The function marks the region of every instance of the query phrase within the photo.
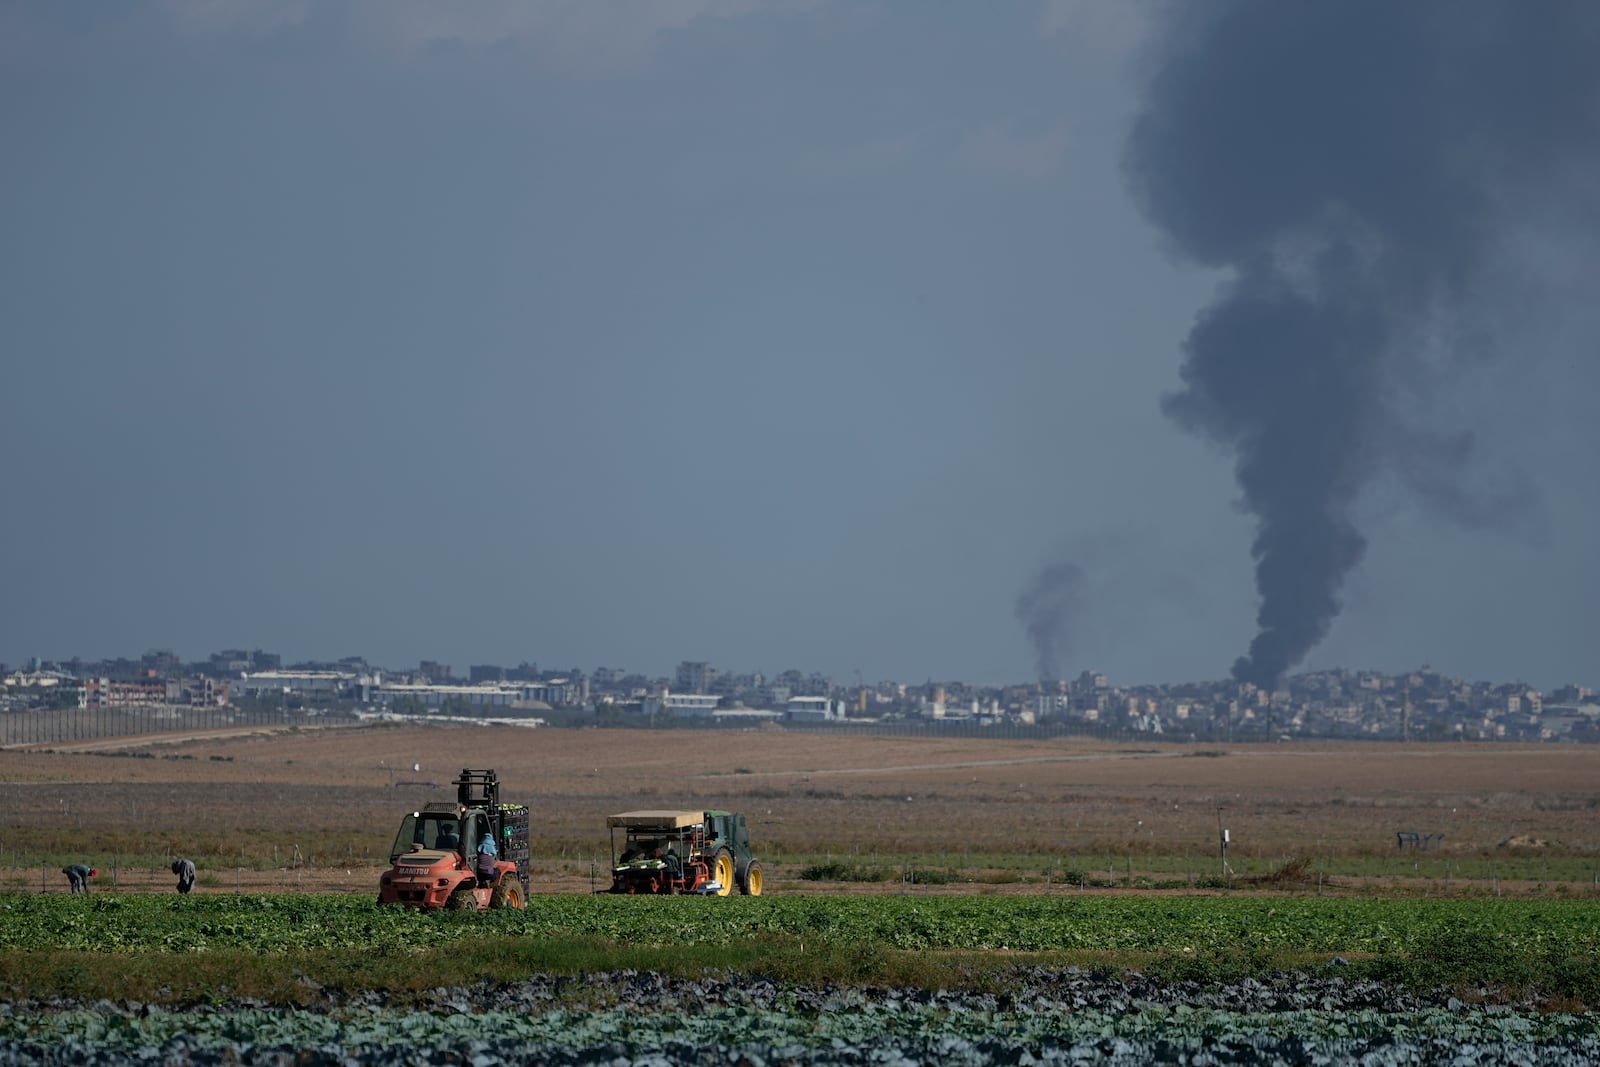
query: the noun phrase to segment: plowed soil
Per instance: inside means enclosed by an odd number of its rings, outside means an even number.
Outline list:
[[[541,729],[439,725],[248,731],[90,742],[49,751],[0,750],[0,880],[17,889],[65,882],[51,866],[77,858],[100,867],[102,887],[115,867],[118,887],[170,890],[171,877],[147,857],[190,853],[202,862],[202,891],[374,887],[400,815],[426,802],[452,799],[451,781],[461,767],[495,767],[506,799],[530,804],[536,892],[586,892],[609,864],[605,815],[634,807],[746,811],[769,885],[782,891],[901,891],[901,884],[837,885],[792,880],[801,863],[895,864],[912,855],[925,865],[975,872],[1015,865],[1017,855],[1038,857],[1028,883],[997,875],[981,892],[1040,891],[1044,869],[1057,866],[1137,874],[1149,857],[1192,857],[1189,867],[1217,871],[1219,829],[1228,828],[1233,863],[1297,857],[1392,857],[1398,831],[1444,835],[1426,858],[1600,857],[1600,748],[1564,745],[1309,744],[1232,746],[1118,745],[1079,739],[1022,740],[825,734],[766,727],[744,731]]]

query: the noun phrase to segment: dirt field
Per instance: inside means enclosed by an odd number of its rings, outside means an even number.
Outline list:
[[[1547,878],[1587,891],[1600,857],[1600,748],[1580,746],[1302,744],[1267,746],[1119,746],[1078,739],[1002,740],[852,736],[756,729],[745,732],[534,729],[462,726],[342,728],[81,743],[72,750],[0,752],[0,884],[54,888],[60,864],[77,858],[116,872],[118,887],[170,890],[171,877],[157,866],[167,853],[191,854],[203,866],[202,889],[373,887],[400,815],[426,802],[452,798],[451,779],[464,766],[497,768],[506,798],[531,805],[536,891],[584,892],[609,862],[605,815],[635,807],[722,808],[746,812],[771,885],[784,891],[861,891],[792,879],[801,865],[826,860],[865,865],[915,864],[976,873],[988,891],[1036,891],[1050,868],[1100,869],[1107,880],[1146,871],[1217,873],[1219,825],[1230,830],[1230,863],[1241,872],[1304,856],[1394,871],[1397,831],[1444,835],[1439,848],[1413,857],[1418,878],[1462,877],[1500,863],[1508,880],[1543,863]]]

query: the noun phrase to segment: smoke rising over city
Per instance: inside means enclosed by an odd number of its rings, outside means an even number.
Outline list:
[[[1037,676],[1041,682],[1058,681],[1071,645],[1085,584],[1084,573],[1076,564],[1061,562],[1043,567],[1016,600],[1015,614],[1024,626],[1035,651]]]
[[[113,661],[140,650],[273,649],[290,665],[358,655],[373,664],[581,664],[655,679],[683,661],[735,664],[762,674],[1007,683],[1086,671],[1124,685],[1219,681],[1242,652],[1247,676],[1341,668],[1597,685],[1600,511],[1590,467],[1600,452],[1596,211],[1593,4],[1470,0],[1030,0],[1008,4],[745,2],[459,4],[12,0],[0,4],[0,128],[5,138],[0,307],[8,358],[0,394],[2,665]],[[1261,589],[1247,547],[1259,534]]]
[[[1325,637],[1341,609],[1341,588],[1367,548],[1355,504],[1377,475],[1385,471],[1414,486],[1417,503],[1456,521],[1472,521],[1464,487],[1481,458],[1465,428],[1421,427],[1404,407],[1397,382],[1448,379],[1451,369],[1479,356],[1451,342],[1484,293],[1483,274],[1523,225],[1594,212],[1600,109],[1600,7],[1583,0],[1526,5],[1488,0],[1285,4],[1270,0],[1173,5],[1158,43],[1154,73],[1126,147],[1125,174],[1141,207],[1180,257],[1223,272],[1224,280],[1183,341],[1182,387],[1163,401],[1170,418],[1231,454],[1242,506],[1255,520],[1256,635],[1232,669],[1236,679],[1271,687]],[[1048,610],[1029,613],[1029,635],[1050,634]]]

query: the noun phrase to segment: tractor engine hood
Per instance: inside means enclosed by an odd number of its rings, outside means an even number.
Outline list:
[[[402,855],[397,858],[394,865],[397,874],[411,875],[428,873],[436,869],[454,869],[462,865],[463,861],[459,853],[450,850],[420,849]]]

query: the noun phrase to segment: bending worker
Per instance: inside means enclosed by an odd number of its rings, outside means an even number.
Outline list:
[[[87,885],[88,879],[97,876],[97,869],[88,866],[80,863],[76,863],[62,868],[62,873],[68,877],[70,893],[88,893]]]
[[[171,866],[172,873],[178,876],[177,891],[181,894],[189,894],[194,884],[196,876],[196,869],[193,861],[183,858],[175,858]]]

